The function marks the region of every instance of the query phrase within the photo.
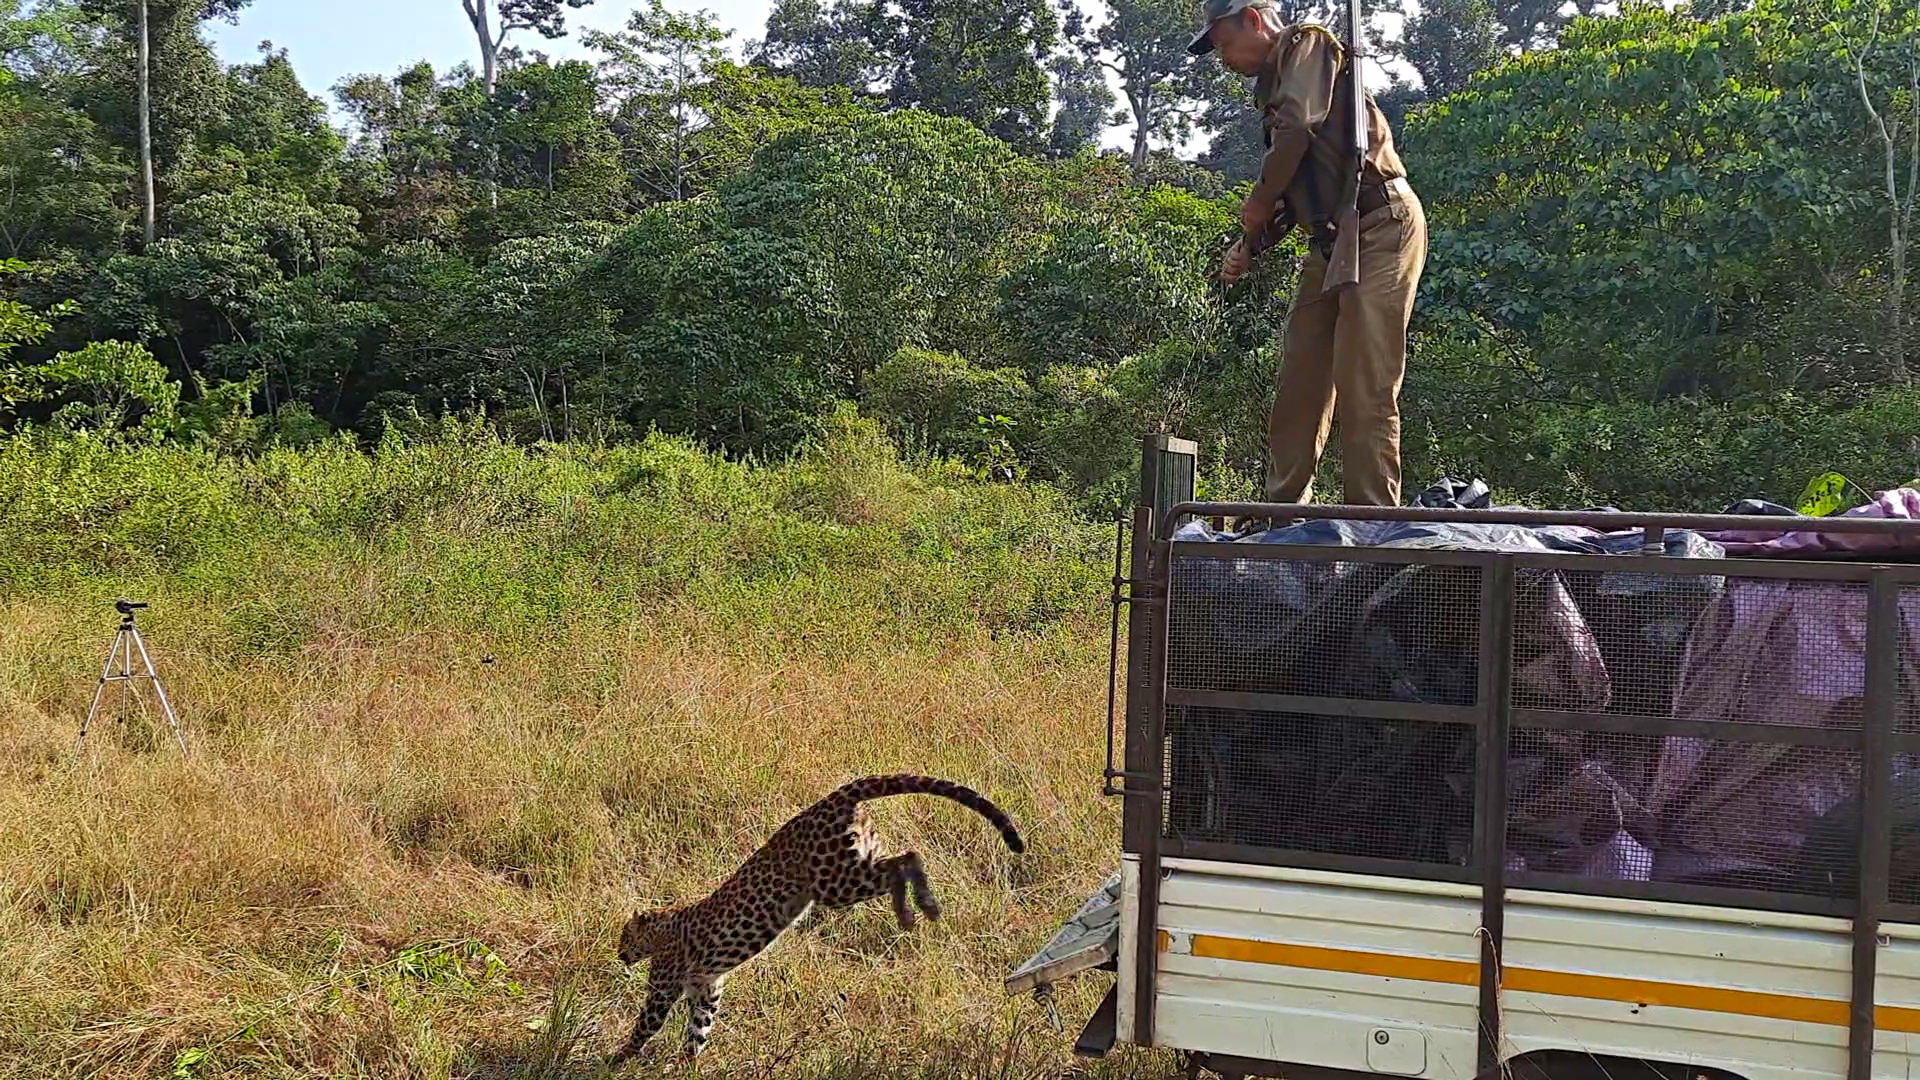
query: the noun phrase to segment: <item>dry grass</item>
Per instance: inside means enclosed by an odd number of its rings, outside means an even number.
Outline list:
[[[617,922],[631,906],[693,896],[716,882],[790,814],[852,775],[922,770],[972,783],[1009,808],[1030,838],[1030,854],[1012,858],[976,816],[940,800],[898,799],[874,808],[889,839],[925,852],[948,918],[901,934],[884,905],[811,919],[735,977],[701,1074],[809,1078],[1078,1076],[1066,1046],[1104,976],[1062,997],[1068,1030],[1056,1034],[1032,1002],[1008,999],[998,983],[1105,874],[1116,859],[1117,807],[1097,796],[1105,650],[1095,633],[1001,641],[972,635],[935,649],[873,647],[827,663],[643,619],[505,646],[487,666],[476,634],[444,633],[368,642],[345,616],[318,619],[291,653],[233,659],[208,615],[156,613],[150,644],[191,731],[191,761],[135,722],[104,725],[85,756],[71,749],[112,624],[75,600],[33,599],[0,606],[0,1076],[592,1076],[630,1021],[644,975],[624,971],[610,953]],[[632,1075],[677,1075],[679,1012]],[[1164,1061],[1103,1064],[1100,1075],[1160,1075]]]
[[[628,447],[518,449],[450,422],[439,435],[363,450],[340,443],[237,460],[176,448],[33,436],[0,441],[0,1077],[589,1077],[625,1033],[645,980],[613,959],[614,929],[632,906],[692,897],[715,885],[786,818],[847,778],[879,771],[927,771],[977,786],[1015,815],[1032,846],[1016,859],[976,815],[937,799],[892,799],[874,808],[891,841],[923,851],[947,917],[903,935],[885,904],[809,920],[733,980],[702,1074],[806,1080],[1033,1078],[1079,1074],[1067,1047],[1103,976],[1062,994],[1063,1033],[1000,983],[1113,868],[1119,807],[1098,797],[1105,667],[1103,535],[1048,489],[978,484],[938,468],[910,472],[858,418],[846,418],[793,462],[746,466],[658,436]],[[105,725],[79,757],[72,744],[113,626],[109,602],[122,589],[152,601],[147,635],[194,742],[188,761],[140,720]],[[630,1076],[678,1075],[679,1012]],[[1091,1075],[1157,1077],[1164,1060],[1105,1062]]]

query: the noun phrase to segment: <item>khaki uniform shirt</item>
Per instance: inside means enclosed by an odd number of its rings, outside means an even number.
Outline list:
[[[1303,224],[1309,220],[1308,208],[1298,204],[1302,164],[1318,172],[1321,212],[1332,215],[1351,166],[1351,141],[1345,116],[1332,116],[1336,102],[1345,102],[1338,78],[1345,49],[1332,33],[1317,25],[1301,24],[1284,28],[1255,84],[1255,94],[1270,141],[1252,196],[1266,205],[1277,206],[1285,196]],[[1383,113],[1368,95],[1368,152],[1363,174],[1364,182],[1372,185],[1406,175]]]

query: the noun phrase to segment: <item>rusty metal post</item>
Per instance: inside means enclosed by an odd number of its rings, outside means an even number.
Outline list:
[[[1133,1042],[1152,1046],[1157,977],[1160,846],[1164,817],[1164,754],[1167,665],[1166,646],[1170,624],[1172,563],[1170,547],[1158,537],[1173,532],[1172,508],[1193,499],[1198,445],[1164,435],[1143,438],[1139,506],[1136,517],[1131,576],[1135,595],[1129,618],[1129,667],[1125,761],[1124,849],[1139,856],[1139,877]]]
[[[1139,505],[1152,506],[1156,522],[1164,522],[1170,517],[1174,507],[1193,500],[1196,488],[1198,445],[1192,441],[1165,435],[1148,435],[1142,439],[1142,449]]]
[[[1193,498],[1198,444],[1164,435],[1149,435],[1142,438],[1140,476],[1131,537],[1125,726],[1121,787],[1128,794],[1123,809],[1123,852],[1142,853],[1150,832],[1157,837],[1161,824],[1157,815],[1149,821],[1143,803],[1150,791],[1157,798],[1164,778],[1147,761],[1148,726],[1151,703],[1152,640],[1156,617],[1165,598],[1150,584],[1155,576],[1151,567],[1155,533],[1164,527],[1172,508]]]
[[[1143,831],[1145,842],[1139,854],[1139,886],[1136,940],[1136,992],[1134,1018],[1135,1045],[1152,1047],[1157,993],[1158,911],[1161,875],[1161,843],[1165,817],[1164,748],[1166,733],[1167,640],[1170,626],[1172,561],[1167,543],[1155,541],[1152,562],[1158,603],[1152,608],[1152,641],[1143,767],[1146,777],[1142,798],[1129,800],[1129,808],[1135,809],[1148,825]]]

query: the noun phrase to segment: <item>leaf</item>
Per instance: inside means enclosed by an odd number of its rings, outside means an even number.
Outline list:
[[[1849,498],[1850,491],[1858,490],[1845,476],[1836,472],[1829,472],[1816,477],[1810,481],[1798,500],[1796,511],[1805,516],[1822,517],[1833,516],[1859,504]]]
[[[181,1051],[174,1060],[171,1075],[179,1080],[191,1080],[197,1068],[207,1063],[211,1057],[210,1049],[203,1047],[193,1047]]]

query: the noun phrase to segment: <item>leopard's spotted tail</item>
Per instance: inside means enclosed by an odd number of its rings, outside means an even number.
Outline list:
[[[833,793],[830,798],[858,803],[886,797],[911,794],[926,794],[950,799],[981,814],[1000,832],[1010,850],[1017,854],[1025,851],[1025,844],[1009,816],[986,797],[971,789],[948,780],[913,774],[900,774],[862,778],[845,785]]]

